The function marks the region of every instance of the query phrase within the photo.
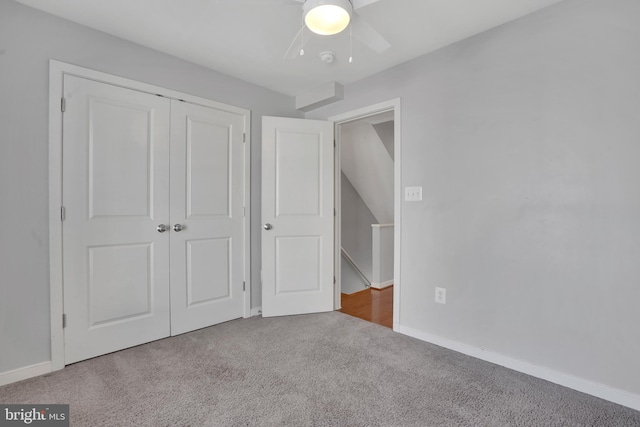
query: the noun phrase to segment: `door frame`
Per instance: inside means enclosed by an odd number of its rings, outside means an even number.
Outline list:
[[[244,169],[243,204],[245,212],[243,228],[243,260],[244,264],[243,269],[245,286],[243,318],[251,317],[251,280],[250,229],[251,217],[250,194],[251,114],[250,110],[230,105],[141,82],[50,59],[49,64],[49,243],[50,294],[51,349],[51,371],[63,369],[65,365],[64,332],[63,327],[63,276],[62,193],[62,179],[63,167],[62,163],[63,121],[62,113],[63,105],[63,81],[66,74],[155,95],[239,114],[245,116],[243,132],[245,136],[244,157]]]
[[[401,97],[390,100],[329,117],[328,120],[334,122],[334,131],[336,146],[334,151],[335,159],[334,163],[335,173],[334,179],[335,187],[334,192],[336,213],[335,228],[334,267],[336,283],[335,288],[334,308],[337,310],[341,308],[341,159],[340,155],[341,141],[341,125],[381,113],[394,111],[394,279],[393,302],[393,329],[397,330],[400,322],[401,260],[401,214],[402,210],[401,153]]]

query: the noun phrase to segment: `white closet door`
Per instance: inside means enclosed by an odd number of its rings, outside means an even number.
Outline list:
[[[244,151],[243,135],[245,127],[244,115],[172,100],[171,195],[171,331],[174,335],[233,319],[243,316],[243,215]]]
[[[67,322],[65,333],[65,364],[74,362],[168,336],[170,332],[169,293],[169,232],[159,233],[156,227],[169,221],[169,171],[170,103],[167,99],[81,78],[64,76],[65,112],[63,116],[63,198],[66,214],[63,226],[64,306]]]
[[[333,184],[334,164],[333,123],[324,121],[271,117],[263,117],[262,159],[262,266],[263,272],[262,309],[264,317],[328,311],[333,310],[334,292],[334,202],[334,189]]]

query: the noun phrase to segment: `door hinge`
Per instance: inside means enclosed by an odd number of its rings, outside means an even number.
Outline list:
[[[61,221],[65,221],[66,217],[66,208],[63,206],[61,206]]]
[[[246,283],[247,282],[243,281],[243,291],[246,291]]]
[[[68,315],[64,314],[62,316],[62,327],[65,328],[66,328],[67,322],[67,316]]]
[[[247,208],[243,207],[243,217],[247,216],[246,215],[246,209]]]
[[[335,208],[334,209],[334,216],[338,215],[337,214],[337,212]]]
[[[243,143],[246,143],[246,133],[243,133]]]
[[[66,100],[65,98],[61,98],[61,111],[64,112],[66,111]]]
[[[333,279],[333,283],[335,286],[336,282],[336,278],[334,275]]]
[[[334,138],[334,149],[336,146],[336,141]]]

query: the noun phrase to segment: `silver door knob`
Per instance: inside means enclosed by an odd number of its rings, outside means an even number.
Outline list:
[[[173,226],[173,230],[176,232],[179,232],[186,228],[186,227],[180,224],[176,224]]]
[[[267,223],[263,225],[263,228],[266,230],[270,230],[272,229],[272,225],[268,223]]]
[[[164,224],[159,224],[157,227],[157,231],[161,233],[167,231],[168,227]]]

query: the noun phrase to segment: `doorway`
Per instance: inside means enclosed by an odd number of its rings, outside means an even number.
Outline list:
[[[400,171],[400,106],[399,99],[368,107],[330,119],[335,122],[336,147],[335,201],[336,209],[336,244],[335,253],[336,284],[335,307],[344,313],[392,328],[399,318],[399,279]]]
[[[341,310],[341,227],[335,226],[340,223],[341,185],[340,151],[341,125],[378,114],[391,112],[393,119],[393,183],[389,183],[393,201],[390,216],[400,219],[400,100],[396,99],[331,118],[327,121],[281,117],[262,117],[262,315],[267,317],[337,310]],[[400,259],[400,220],[392,229],[393,272],[390,279],[373,279],[379,288],[387,287],[393,295],[393,327],[399,325]]]

